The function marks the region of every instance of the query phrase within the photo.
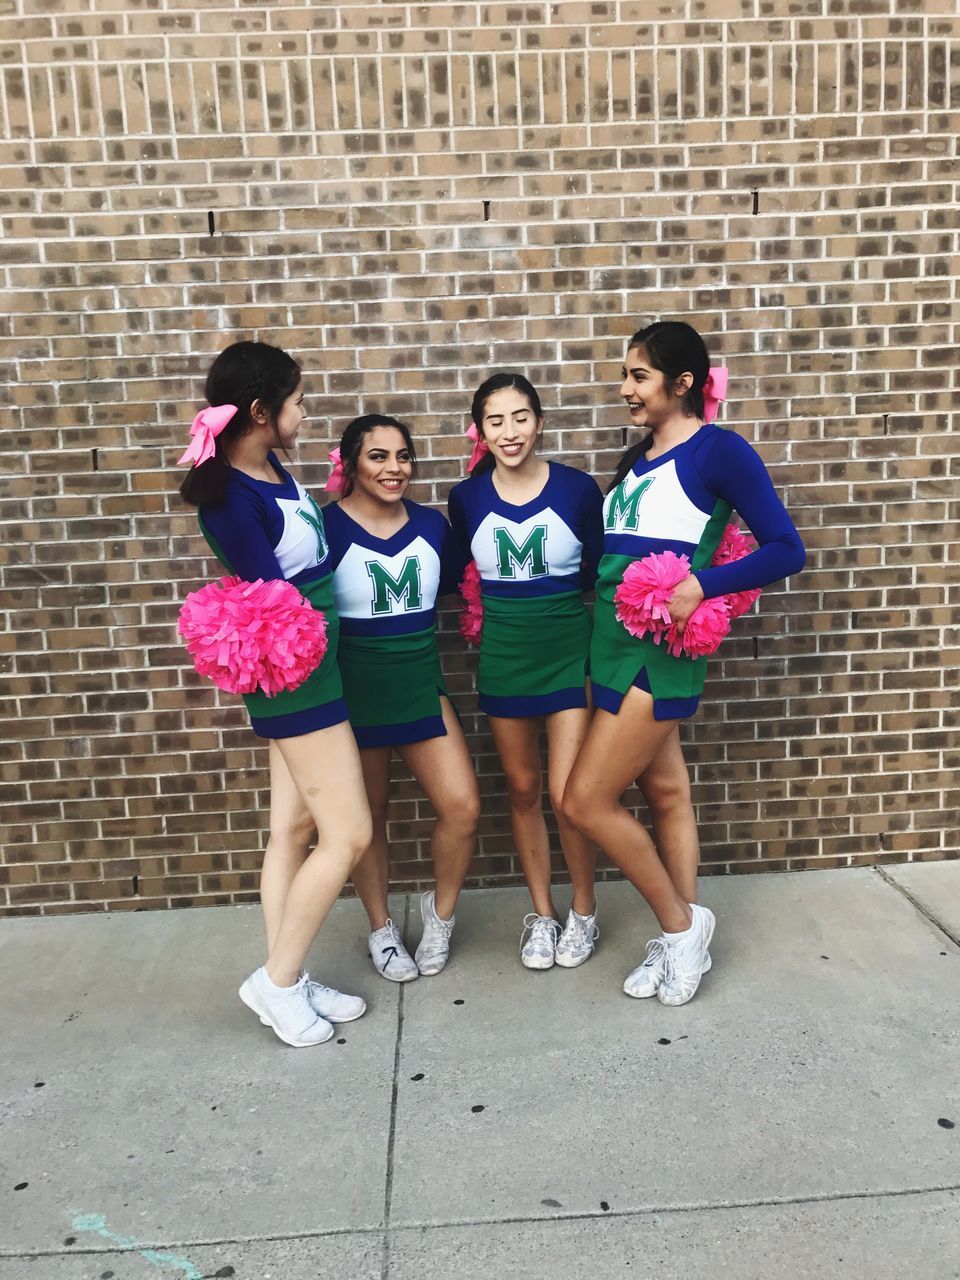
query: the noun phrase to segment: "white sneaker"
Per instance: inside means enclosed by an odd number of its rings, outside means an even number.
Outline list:
[[[524,966],[530,969],[539,970],[549,969],[555,963],[557,940],[561,931],[559,922],[552,917],[531,913],[524,917],[524,930],[521,938],[520,957]]]
[[[555,960],[558,965],[569,968],[576,967],[585,962],[593,954],[599,933],[596,923],[596,910],[591,915],[580,915],[571,908],[556,947]]]
[[[385,925],[380,929],[370,933],[368,941],[369,952],[375,968],[383,977],[395,982],[407,982],[415,979],[420,975],[416,964],[405,947],[399,927],[389,917]]]
[[[643,999],[656,995],[664,976],[664,966],[665,950],[662,938],[655,938],[646,943],[646,959],[628,975],[623,984],[624,993],[634,998]],[[702,973],[708,972],[712,966],[710,954],[706,951]]]
[[[239,990],[240,999],[260,1017],[261,1022],[272,1027],[278,1037],[292,1047],[306,1047],[322,1043],[330,1039],[335,1033],[334,1027],[313,1009],[307,997],[307,979],[303,975],[292,988],[280,988],[271,982],[265,968],[261,967],[248,977]]]
[[[715,927],[715,919],[710,909],[697,905],[692,905],[693,922],[689,930],[674,939],[663,938],[665,952],[664,959],[664,976],[656,995],[661,1004],[670,1006],[681,1005],[689,1001],[697,991],[704,969],[705,958]]]
[[[362,998],[345,994],[310,979],[309,974],[305,973],[307,998],[311,1006],[317,1014],[331,1022],[339,1024],[358,1020],[366,1011],[366,1003]]]
[[[445,966],[449,957],[450,939],[456,916],[446,919],[440,918],[435,909],[435,891],[428,891],[421,896],[421,913],[423,921],[423,933],[415,954],[415,960],[419,973],[426,976],[433,976],[440,973]]]

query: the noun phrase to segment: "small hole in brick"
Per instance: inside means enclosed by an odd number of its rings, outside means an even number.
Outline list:
[[[760,655],[759,646],[759,637],[755,636],[752,638],[753,650],[753,655],[755,659],[759,659]]]
[[[210,236],[214,235],[216,230],[215,223],[215,215],[213,211],[208,211],[208,232]]]
[[[98,448],[91,449],[91,460],[92,470],[95,472],[99,470],[98,461]]]
[[[132,887],[134,895],[139,895],[139,875],[134,875],[132,878]]]
[[[884,435],[887,435],[889,430],[889,414],[885,413],[883,416],[883,431]]]
[[[483,219],[486,223],[490,220],[491,212],[491,202],[488,200],[483,200]]]
[[[757,215],[759,212],[759,189],[753,189],[752,192],[753,201],[752,206],[752,211],[753,215]]]

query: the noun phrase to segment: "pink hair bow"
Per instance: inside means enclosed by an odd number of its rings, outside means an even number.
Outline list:
[[[476,424],[472,421],[464,434],[475,443],[468,464],[468,471],[472,471],[477,464],[489,451],[489,446],[480,433]]]
[[[188,462],[200,465],[215,455],[215,439],[237,412],[237,406],[230,404],[207,407],[197,413],[190,428],[191,441],[186,450],[178,460],[178,465]]]
[[[335,447],[329,451],[329,458],[333,466],[329,477],[324,487],[324,492],[342,493],[345,479],[345,474],[339,447]]]
[[[724,366],[710,367],[703,389],[704,401],[704,422],[709,423],[714,422],[720,405],[726,397],[728,385],[728,371]]]

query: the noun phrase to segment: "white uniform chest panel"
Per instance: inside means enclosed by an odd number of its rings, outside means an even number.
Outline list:
[[[337,612],[344,618],[369,619],[430,610],[434,607],[440,583],[440,558],[435,548],[421,536],[417,536],[400,551],[391,556],[357,544],[351,545],[335,571],[333,583]]]
[[[564,520],[552,509],[546,508],[522,521],[517,522],[495,512],[489,513],[478,527],[471,540],[471,549],[482,578],[503,581],[529,581],[537,578],[573,576],[579,572],[582,556],[582,544]]]
[[[642,477],[630,472],[619,486],[607,496],[604,502],[604,529],[606,533],[625,534],[666,541],[698,544],[710,516],[698,508],[685,493],[677,473],[675,462],[671,461]]]
[[[298,498],[294,499],[280,498],[274,499],[283,517],[283,532],[274,552],[285,578],[290,578],[321,563],[327,553],[327,545],[320,511],[297,481]]]

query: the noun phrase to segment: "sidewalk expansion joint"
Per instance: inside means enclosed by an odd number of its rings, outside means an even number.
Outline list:
[[[960,937],[949,928],[927,907],[907,889],[886,873],[883,867],[877,866],[872,868],[882,880],[905,898],[928,920],[955,945],[960,947]]]
[[[33,1259],[70,1256],[100,1256],[150,1250],[186,1250],[203,1247],[306,1241],[357,1236],[388,1235],[433,1229],[522,1225],[655,1217],[663,1215],[824,1204],[861,1200],[881,1200],[960,1192],[960,1182],[898,1189],[861,1190],[778,1197],[711,1201],[642,1206],[634,1209],[600,1211],[596,1210],[550,1215],[523,1215],[475,1218],[457,1218],[398,1223],[387,1228],[381,1225],[334,1228],[295,1232],[202,1238],[177,1241],[139,1242],[135,1247],[82,1247],[39,1250],[19,1250],[0,1249],[0,1259]]]
[[[394,1173],[394,1154],[399,1086],[399,1075],[404,1019],[404,995],[405,983],[400,983],[399,987],[397,1013],[397,1025],[393,1069],[393,1075],[387,1147],[383,1217],[384,1232],[382,1241],[381,1280],[387,1280],[389,1273],[389,1230],[391,1217]],[[404,915],[402,935],[406,936],[409,921],[410,895],[406,894],[404,902]]]

